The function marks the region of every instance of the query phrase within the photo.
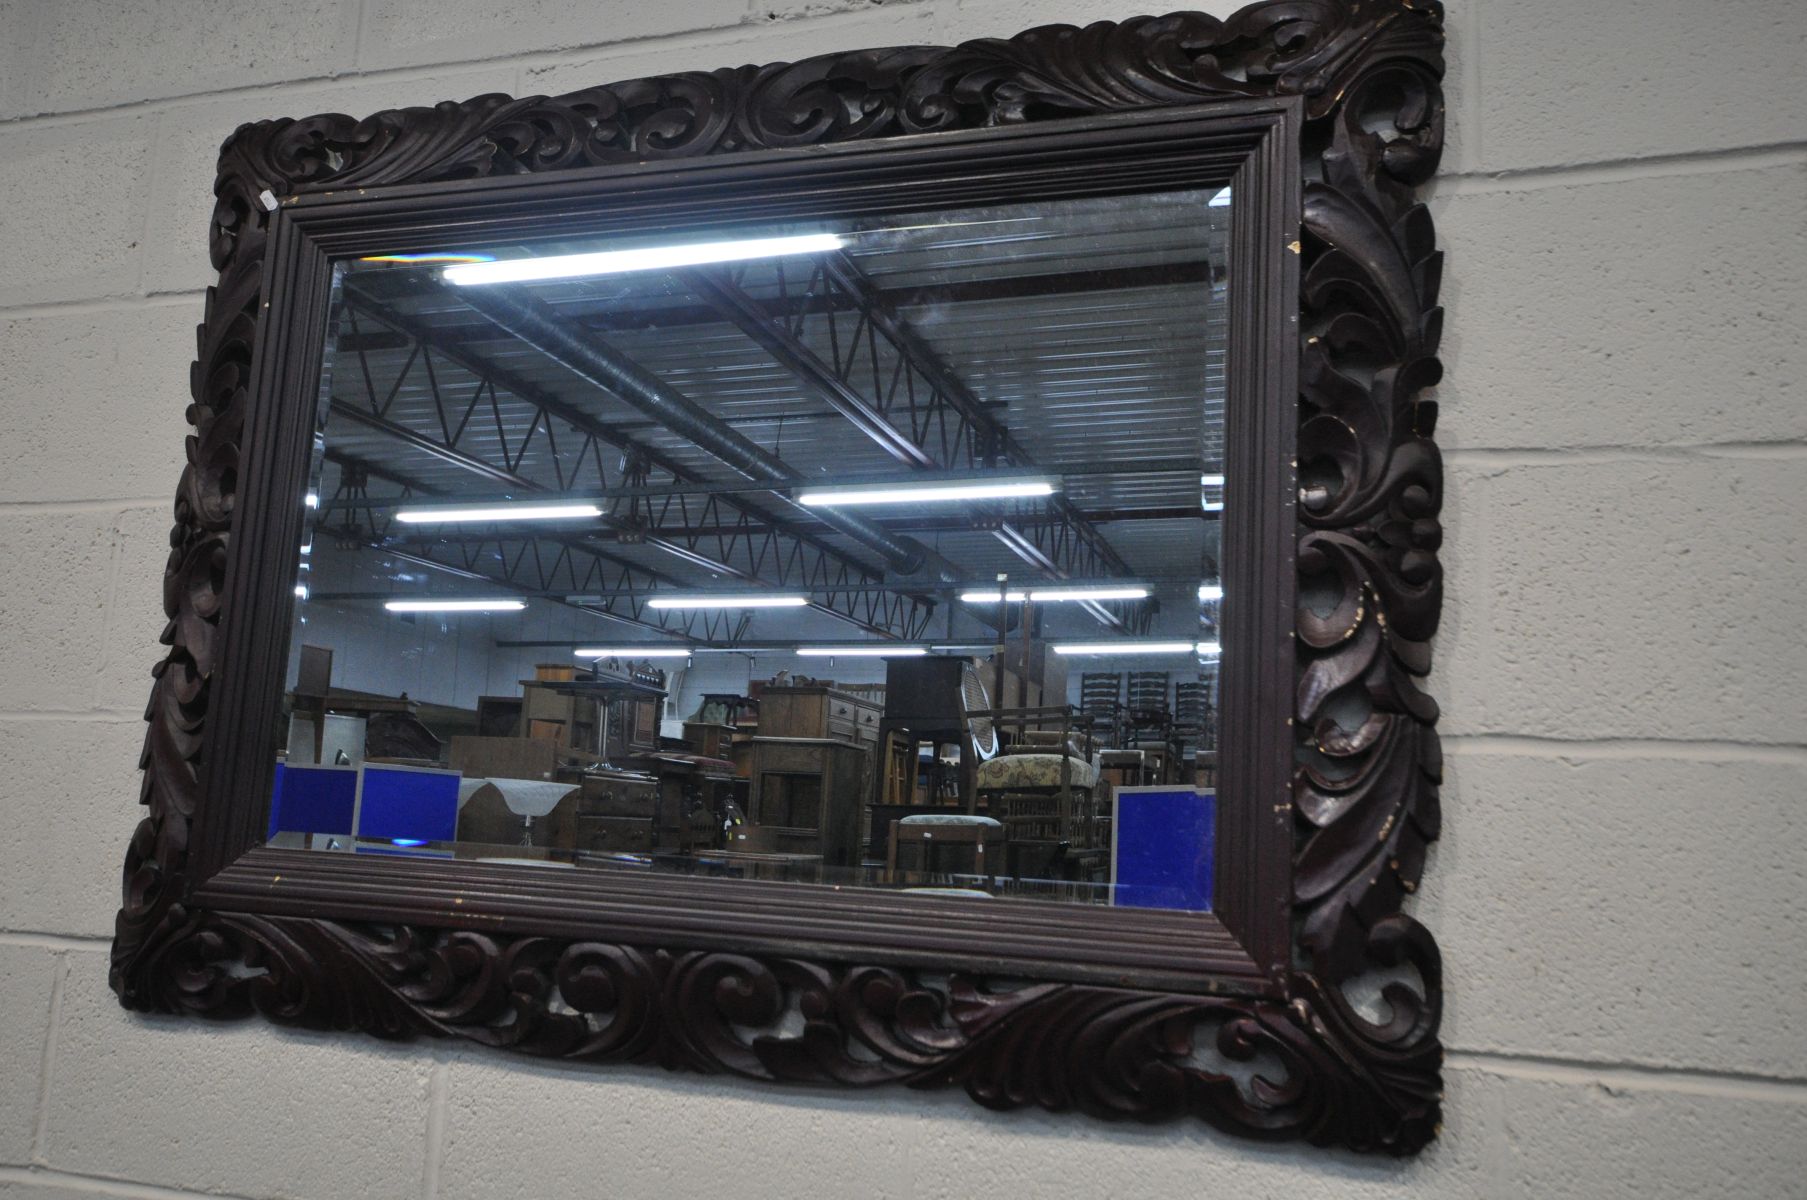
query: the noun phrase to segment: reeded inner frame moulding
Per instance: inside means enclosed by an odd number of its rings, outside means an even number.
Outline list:
[[[128,849],[110,980],[126,1007],[405,1037],[431,1033],[552,1058],[631,1062],[821,1085],[963,1086],[977,1101],[1151,1121],[1190,1114],[1234,1133],[1409,1154],[1435,1136],[1440,1100],[1440,956],[1430,934],[1402,910],[1439,828],[1437,707],[1421,688],[1440,611],[1440,458],[1433,440],[1441,257],[1416,190],[1434,175],[1443,138],[1441,6],[1425,0],[1277,0],[1219,19],[1195,13],[1033,29],[1007,40],[858,51],[797,62],[644,78],[551,98],[490,95],[355,119],[337,114],[243,125],[222,146],[210,246],[220,281],[207,294],[165,588],[167,656],[154,668],[141,799],[148,810]],[[588,233],[1159,190],[1230,184],[1236,198],[1232,249],[1218,891],[1212,915],[969,901],[758,882],[323,854],[261,847],[269,754],[292,611],[292,572],[334,259]],[[1350,1002],[1347,985],[1382,972],[1392,979],[1371,1009]],[[1242,1085],[1212,1065],[1212,1054],[1259,1067]],[[801,1032],[776,1032],[786,1011],[801,1012]]]

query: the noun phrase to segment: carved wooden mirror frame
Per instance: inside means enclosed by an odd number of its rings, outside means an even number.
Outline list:
[[[110,977],[126,1007],[402,1036],[454,1036],[525,1053],[826,1084],[962,1085],[979,1102],[1155,1120],[1189,1113],[1235,1133],[1410,1154],[1434,1136],[1440,1105],[1440,958],[1428,931],[1401,911],[1438,829],[1437,705],[1421,690],[1439,613],[1441,469],[1425,387],[1438,382],[1440,253],[1415,190],[1435,173],[1443,135],[1441,8],[1431,0],[1272,0],[1221,20],[1197,14],[1034,29],[1010,39],[821,56],[795,64],[670,75],[520,101],[496,95],[355,119],[336,114],[242,126],[221,149],[211,251],[221,279],[207,294],[165,589],[167,656],[154,670],[141,799],[148,809],[128,851]],[[955,901],[921,896],[889,919],[824,911],[821,889],[730,881],[638,881],[639,917],[615,881],[496,865],[381,862],[260,847],[251,740],[288,627],[283,575],[294,506],[257,502],[300,489],[294,453],[311,406],[280,403],[318,366],[328,261],[373,233],[404,243],[479,213],[492,229],[540,218],[548,197],[594,217],[652,180],[663,202],[709,203],[766,178],[896,187],[1002,154],[1045,185],[1080,152],[1101,163],[1145,145],[1238,158],[1237,191],[1267,198],[1240,227],[1236,304],[1261,306],[1270,344],[1233,346],[1231,379],[1298,401],[1280,436],[1296,439],[1296,463],[1241,462],[1296,563],[1262,594],[1298,597],[1267,628],[1246,612],[1242,691],[1261,700],[1223,732],[1266,747],[1244,782],[1275,799],[1226,818],[1222,841],[1248,857],[1209,936],[1182,941],[1151,914],[1141,961],[1067,946],[1072,925],[1025,920],[978,941],[892,936],[928,913],[944,932],[974,918]],[[685,917],[722,885],[764,888],[745,929]],[[1416,974],[1384,986],[1376,1020],[1345,994],[1351,981]],[[1260,1067],[1241,1085],[1194,1050]],[[745,1035],[789,1011],[801,1013],[801,1032]]]

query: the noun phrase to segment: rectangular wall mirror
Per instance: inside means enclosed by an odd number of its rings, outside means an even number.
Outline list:
[[[171,622],[149,714],[144,820],[129,852],[113,983],[127,1006],[400,1035],[455,1036],[538,1056],[652,1062],[772,1081],[963,1086],[979,1101],[1148,1120],[1192,1114],[1233,1132],[1411,1153],[1436,1129],[1440,984],[1435,943],[1403,910],[1437,829],[1435,704],[1421,691],[1440,600],[1435,407],[1438,255],[1415,188],[1432,176],[1441,142],[1439,10],[1340,0],[1311,8],[1261,3],[1225,21],[1189,14],[608,84],[577,93],[245,125],[222,148],[210,293],[166,593]]]
[[[1231,191],[1228,187],[748,225],[487,247],[474,252],[363,256],[335,264],[279,729],[270,827],[271,844],[1146,907],[1208,910],[1213,853]]]

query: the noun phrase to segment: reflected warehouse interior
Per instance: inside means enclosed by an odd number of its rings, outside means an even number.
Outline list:
[[[1213,867],[1230,194],[1224,189],[491,246],[478,253],[389,255],[338,264],[297,572],[282,727],[272,732],[271,844],[334,852],[522,861],[557,869],[654,871],[1091,904],[1209,910]]]

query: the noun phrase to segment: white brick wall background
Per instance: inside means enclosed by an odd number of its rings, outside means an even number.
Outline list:
[[[1798,614],[1807,586],[1800,497],[1807,480],[1807,7],[1798,0],[1454,1],[1450,18],[1450,152],[1432,201],[1449,258],[1442,440],[1449,457],[1449,597],[1435,689],[1446,710],[1447,828],[1416,911],[1441,938],[1449,973],[1447,1118],[1441,1142],[1405,1164],[1240,1143],[1188,1125],[1145,1130],[1030,1114],[988,1115],[961,1096],[780,1090],[638,1070],[572,1071],[435,1043],[405,1046],[127,1016],[105,988],[106,954],[122,848],[137,818],[134,761],[159,619],[160,571],[202,289],[213,148],[241,120],[425,102],[488,91],[545,92],[632,75],[873,45],[1007,34],[1035,22],[1129,16],[1122,0],[663,0],[523,0],[506,8],[470,0],[0,0],[0,698],[0,1197],[476,1197],[764,1195],[972,1196],[1807,1196],[1807,647]]]

